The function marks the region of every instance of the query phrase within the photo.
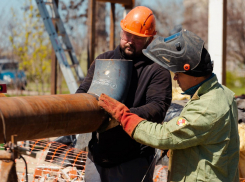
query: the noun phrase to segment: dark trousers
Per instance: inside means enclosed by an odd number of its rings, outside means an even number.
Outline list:
[[[144,182],[153,182],[153,176],[155,165],[155,160],[153,154],[152,156],[139,158],[123,163],[114,167],[108,168],[104,168],[92,162],[88,157],[86,162],[85,175],[85,182],[141,182],[144,178]],[[151,166],[145,178],[144,177],[148,169],[150,165],[151,165]],[[152,161],[152,165],[151,164]]]

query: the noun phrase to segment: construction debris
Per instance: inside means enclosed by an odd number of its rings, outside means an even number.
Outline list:
[[[241,180],[245,180],[245,98],[243,97],[237,97],[238,115],[238,128],[240,139],[240,149],[239,166],[239,172],[240,178],[244,178]]]
[[[19,146],[27,149],[31,152],[35,152],[37,157],[34,159],[26,155],[24,157],[27,163],[28,173],[28,181],[35,182],[84,182],[85,166],[87,156],[87,152],[74,148],[68,146],[57,142],[50,141],[46,139],[40,140],[34,140],[22,142],[19,142]],[[19,181],[25,181],[26,172],[24,162],[20,159],[16,159],[16,168]]]
[[[189,100],[190,98],[190,96],[188,95],[184,95],[180,94],[183,93],[183,92],[180,87],[173,87],[172,90],[172,99],[173,101],[178,100]]]
[[[240,150],[239,165],[239,172],[240,178],[245,178],[245,123],[242,123],[238,125],[238,129],[240,138]]]

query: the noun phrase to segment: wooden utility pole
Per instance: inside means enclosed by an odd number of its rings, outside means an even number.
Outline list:
[[[104,2],[117,3],[121,4],[127,9],[132,9],[135,3],[135,0],[96,0],[99,1]]]
[[[223,3],[223,39],[222,52],[223,56],[222,63],[222,71],[223,69],[222,76],[222,84],[225,85],[226,85],[226,56],[227,42],[226,44],[227,38],[227,0],[224,0]]]
[[[52,96],[53,94],[57,94],[57,58],[54,50],[52,46],[51,61],[51,92]],[[53,23],[55,27],[56,31],[57,33],[58,31],[58,29],[56,24],[54,20],[53,19]],[[59,0],[53,0],[56,4],[56,5],[58,8]],[[54,14],[53,15],[54,17]]]
[[[89,43],[88,60],[88,69],[89,67],[93,61],[94,60],[95,46],[95,20],[96,4],[96,0],[89,0],[89,24],[88,26],[89,30],[88,28],[89,32],[88,30],[89,36]]]
[[[110,50],[114,50],[115,46],[115,3],[111,3],[110,16],[110,44],[109,48]]]

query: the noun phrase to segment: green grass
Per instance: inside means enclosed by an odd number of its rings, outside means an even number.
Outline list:
[[[13,94],[14,95],[10,94],[12,95],[6,94],[4,95],[7,97],[14,97],[25,96],[29,96],[24,94],[19,95]]]
[[[40,93],[41,96],[43,93],[42,89],[42,85],[39,83],[37,88],[36,84],[33,82],[28,82],[26,89],[26,90],[31,91],[35,91]],[[57,87],[57,94],[64,94],[69,94],[69,90],[66,83],[64,77],[62,80],[61,91],[62,89],[61,93],[60,92],[60,90],[58,86]],[[44,86],[44,92],[46,93],[50,93],[51,91],[51,84],[49,83],[45,83]]]
[[[243,94],[245,94],[245,87],[237,88],[239,87],[227,87],[230,89],[235,93],[235,96],[239,96]]]
[[[32,91],[36,91],[41,93],[40,94],[42,93],[42,86],[40,82],[37,87],[35,83],[36,82],[28,82],[27,87],[26,85],[26,90]],[[50,92],[50,83],[45,83],[44,86],[44,92]]]
[[[7,97],[13,97],[36,95],[47,95],[51,94],[51,90],[50,83],[45,83],[44,86],[44,93],[42,90],[42,85],[40,84],[38,84],[38,86],[33,82],[28,82],[28,83],[24,91],[22,93],[19,89],[18,91],[11,87],[8,87],[8,90],[14,90],[11,92],[9,92],[5,94]],[[64,79],[63,79],[61,88],[61,92],[60,93],[60,88],[57,88],[57,94],[70,94],[69,90]]]

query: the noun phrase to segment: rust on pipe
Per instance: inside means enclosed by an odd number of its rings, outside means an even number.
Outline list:
[[[82,93],[80,94],[55,95],[43,96],[10,97],[9,98],[1,97],[0,100],[0,120],[0,143],[4,143],[3,134],[3,123],[5,123],[7,141],[11,141],[11,135],[17,135],[17,141],[54,137],[61,136],[80,133],[86,133],[96,131],[102,123],[105,118],[107,117],[104,111],[98,106],[98,102],[94,96],[86,93]]]
[[[2,161],[1,166],[0,176],[1,182],[18,182],[17,174],[16,171],[15,162],[11,160],[9,161]]]

